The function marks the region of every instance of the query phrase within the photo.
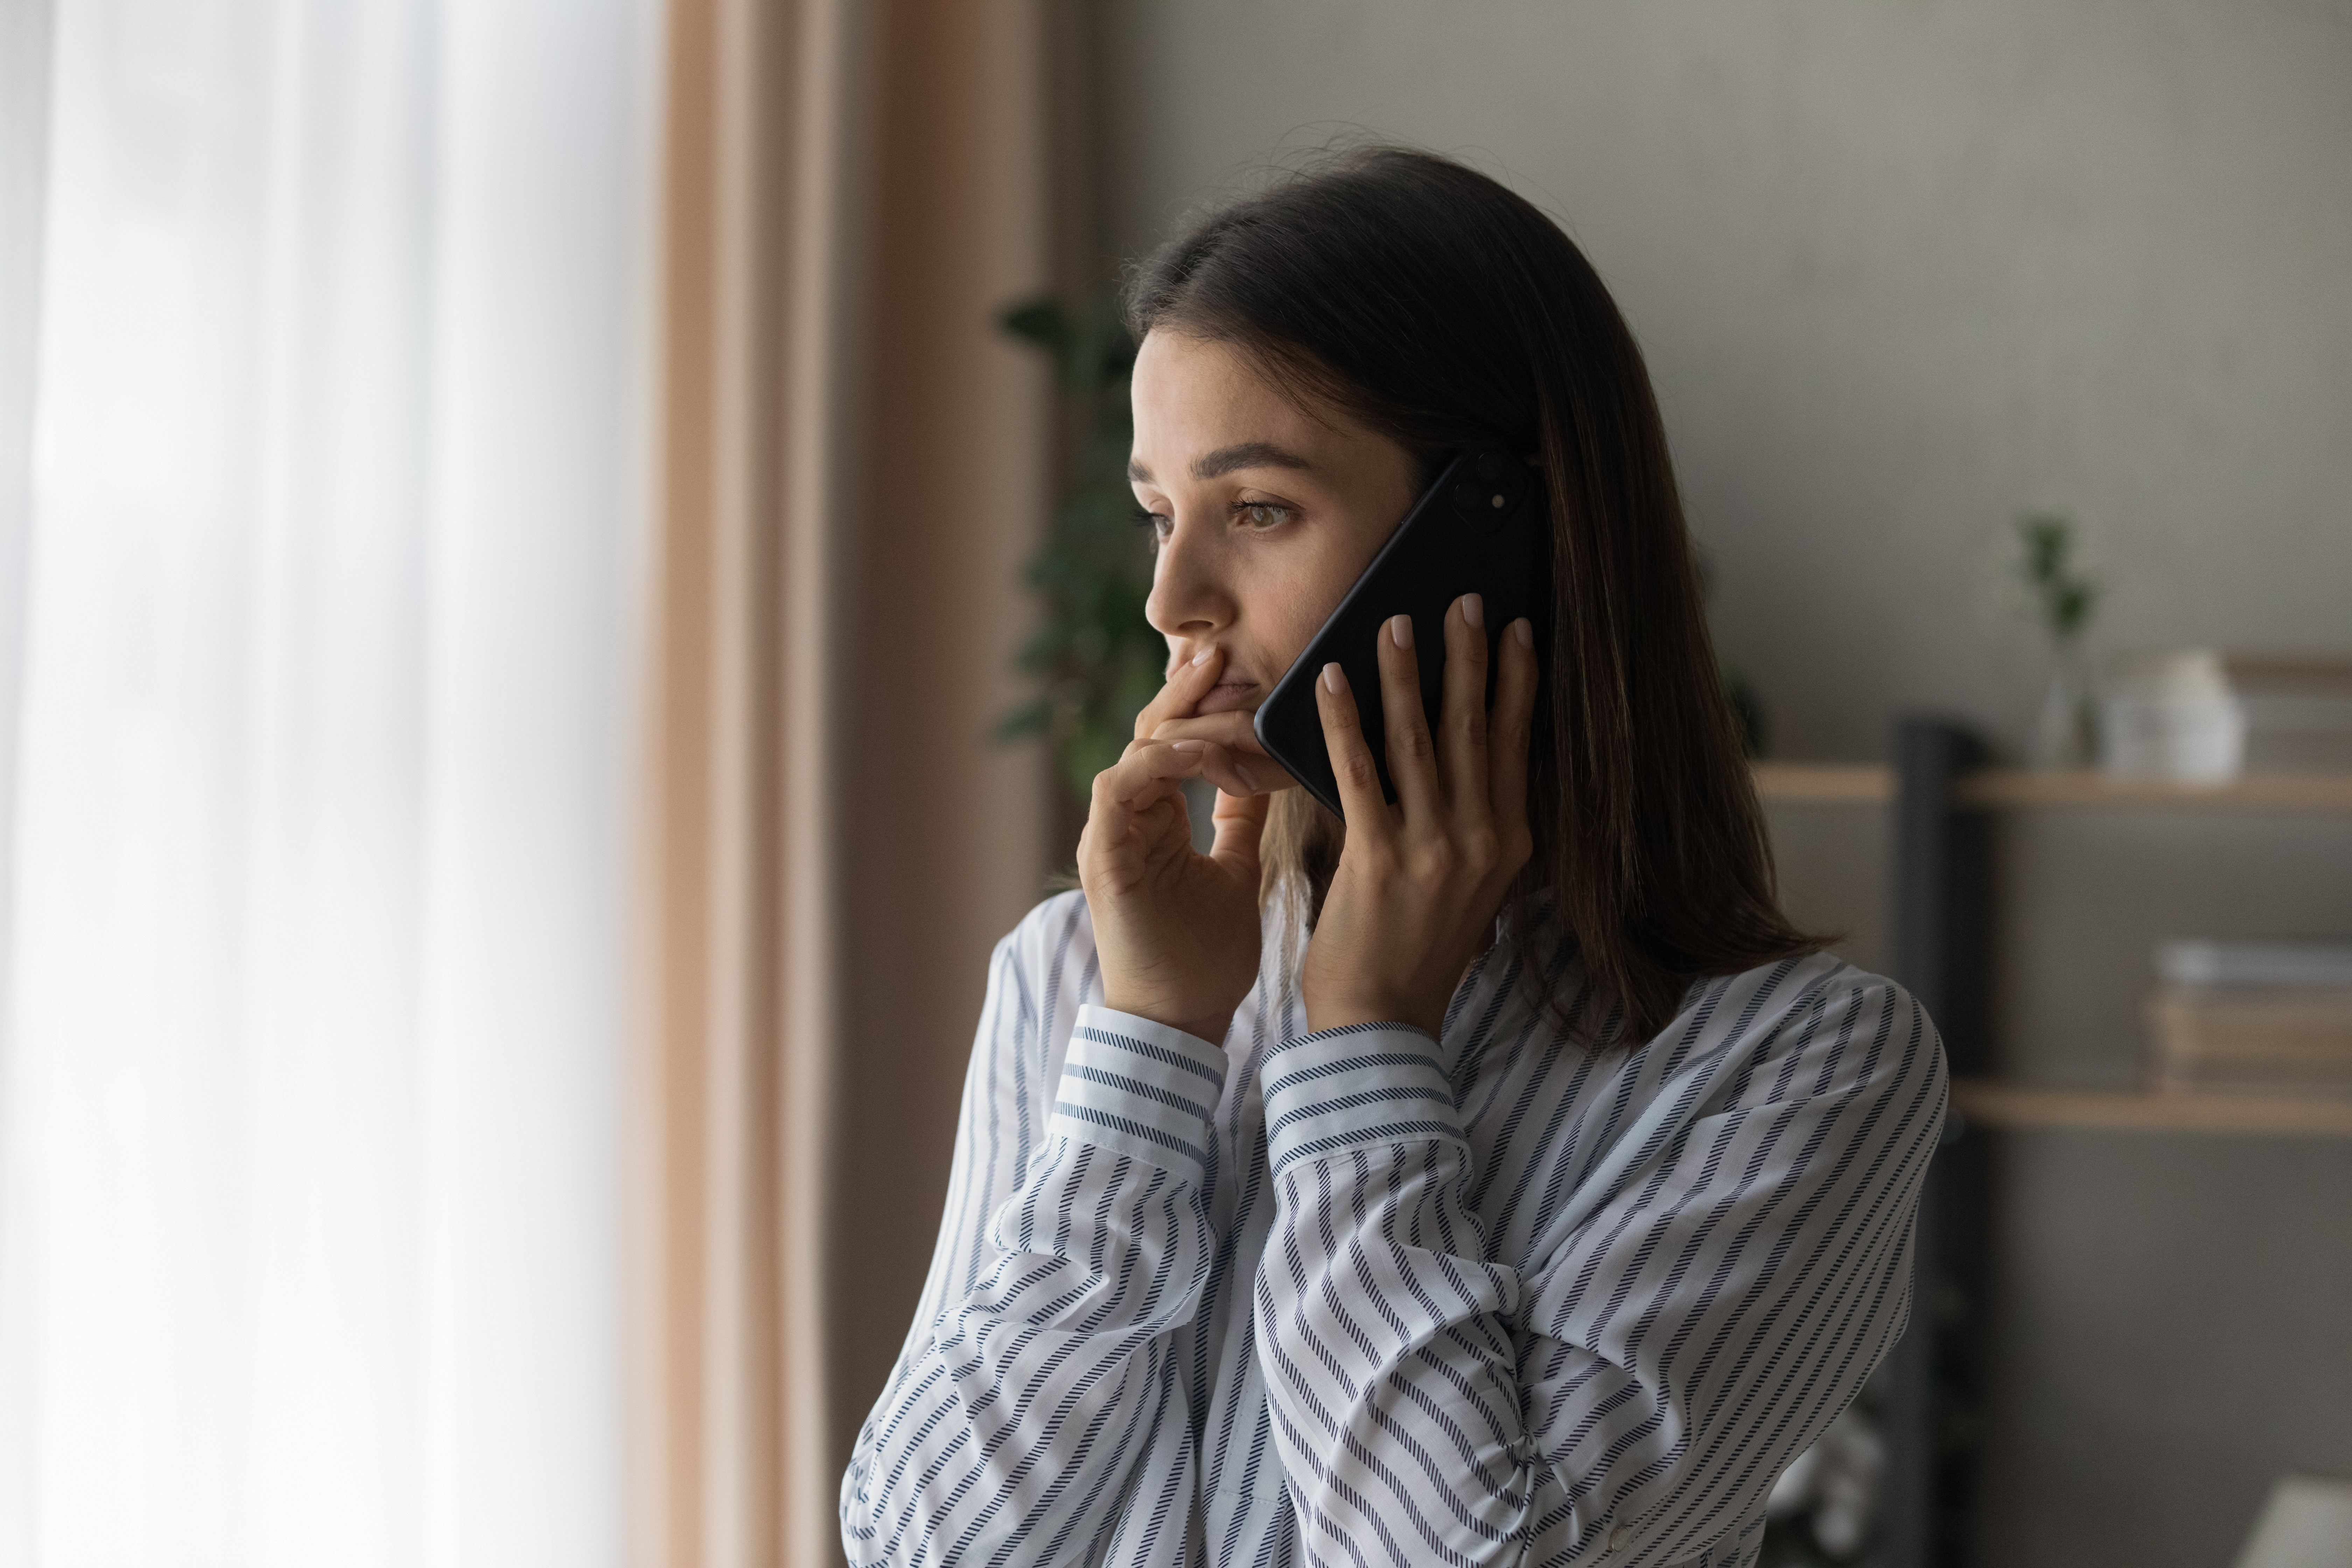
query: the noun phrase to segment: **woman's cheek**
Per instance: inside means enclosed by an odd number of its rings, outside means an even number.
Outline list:
[[[1276,678],[1291,668],[1341,601],[1366,563],[1326,547],[1291,552],[1266,551],[1253,562],[1240,586],[1244,623],[1260,627],[1261,647]]]
[[[1268,648],[1269,661],[1274,675],[1277,678],[1291,668],[1304,652],[1326,616],[1308,619],[1293,614],[1283,618],[1276,637],[1272,638]]]
[[[1299,574],[1292,580],[1284,607],[1283,632],[1289,653],[1285,668],[1298,657],[1337,608],[1360,571],[1345,569],[1346,563],[1325,561],[1317,563],[1323,570]]]

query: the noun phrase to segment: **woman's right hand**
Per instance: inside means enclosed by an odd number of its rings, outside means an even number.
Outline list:
[[[1240,771],[1231,747],[1201,738],[1153,738],[1163,723],[1190,717],[1217,680],[1223,656],[1213,647],[1178,670],[1137,720],[1134,739],[1117,763],[1096,777],[1078,857],[1080,877],[1091,914],[1108,1007],[1168,1025],[1213,1043],[1222,1042],[1234,1013],[1255,982],[1260,960],[1259,846],[1267,804],[1253,778]],[[1213,848],[1206,856],[1194,851],[1181,782],[1196,775],[1218,784]]]

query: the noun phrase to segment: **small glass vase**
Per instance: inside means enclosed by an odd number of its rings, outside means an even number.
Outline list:
[[[2091,766],[2095,757],[2095,709],[2086,662],[2077,639],[2067,637],[2054,641],[2050,679],[2033,729],[2028,757],[2033,768],[2053,770],[2081,769]]]

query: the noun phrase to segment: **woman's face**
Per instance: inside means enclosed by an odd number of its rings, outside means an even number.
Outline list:
[[[1213,646],[1224,655],[1218,683],[1197,711],[1253,713],[1402,519],[1414,499],[1415,465],[1405,447],[1329,408],[1303,409],[1232,347],[1155,330],[1141,344],[1131,382],[1135,435],[1129,472],[1136,498],[1150,517],[1158,549],[1147,618],[1169,641],[1171,671]]]

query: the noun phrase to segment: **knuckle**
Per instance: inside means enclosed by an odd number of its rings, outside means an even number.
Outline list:
[[[1345,782],[1363,789],[1378,788],[1377,771],[1369,756],[1357,752],[1339,760],[1340,773]]]

